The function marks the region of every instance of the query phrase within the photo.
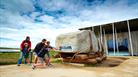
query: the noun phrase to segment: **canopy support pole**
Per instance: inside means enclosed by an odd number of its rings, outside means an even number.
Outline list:
[[[115,38],[114,31],[115,33],[114,28],[114,23],[112,23],[112,27],[113,35],[113,44],[114,56],[115,54]]]
[[[131,53],[132,57],[133,55],[133,49],[132,42],[132,38],[130,30],[130,25],[128,20],[127,20],[128,32],[129,40]]]
[[[115,33],[116,41],[117,51],[119,54],[118,42],[118,40],[117,31],[115,27]]]
[[[102,26],[100,24],[100,31],[101,39],[101,43],[103,43],[102,38],[103,37],[102,32]]]
[[[108,53],[107,42],[105,34],[105,29],[103,29],[104,33],[104,42],[106,55],[108,55]]]

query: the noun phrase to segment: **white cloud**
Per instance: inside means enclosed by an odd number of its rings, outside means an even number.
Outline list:
[[[42,13],[39,12],[31,12],[33,13],[29,16],[33,19],[36,19],[34,18]]]
[[[77,29],[79,28],[86,27],[96,25],[108,23],[116,21],[124,20],[138,17],[138,2],[132,3],[131,6],[128,2],[128,0],[119,0],[116,2],[111,1],[113,0],[107,0],[101,4],[101,1],[99,1],[95,0],[91,6],[86,4],[83,0],[77,0],[79,1],[72,0],[68,1],[62,0],[58,1],[54,0],[45,1],[47,0],[40,0],[39,5],[43,9],[47,11],[52,11],[63,10],[64,13],[65,14],[57,18],[51,15],[45,14],[45,12],[43,12],[35,11],[35,9],[33,5],[35,3],[30,0],[21,0],[23,1],[15,0],[11,1],[5,0],[3,0],[0,4],[4,6],[5,9],[0,9],[0,37],[7,38],[11,38],[18,41],[11,41],[13,40],[8,41],[2,40],[4,41],[0,41],[0,46],[14,47],[18,47],[22,40],[24,40],[26,36],[30,35],[33,46],[33,47],[44,38],[49,39],[54,47],[55,43],[55,40],[57,36],[61,34],[79,30]],[[38,19],[44,21],[38,23],[34,21],[34,19]],[[30,15],[31,16],[25,15],[29,12],[31,12]],[[20,14],[22,13],[26,13],[22,17]],[[39,15],[40,15],[40,17],[36,17]]]
[[[1,0],[0,4],[3,6],[5,7],[3,8],[5,8],[10,12],[15,13],[24,12],[33,11],[34,9],[33,5],[31,1],[32,0],[19,0],[21,1],[17,0],[11,0],[13,1],[9,0]]]
[[[54,21],[54,17],[46,15],[44,15],[40,17],[41,20],[45,22],[53,24],[55,20]]]

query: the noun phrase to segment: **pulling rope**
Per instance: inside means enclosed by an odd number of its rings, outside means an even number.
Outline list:
[[[80,51],[77,51],[70,60],[69,62],[71,62],[76,55],[79,54]]]

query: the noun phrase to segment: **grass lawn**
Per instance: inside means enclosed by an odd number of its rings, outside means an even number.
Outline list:
[[[5,65],[12,64],[16,64],[18,59],[19,59],[19,57],[20,53],[18,52],[5,52],[1,53],[0,51],[0,65]],[[52,51],[50,52],[51,58],[52,56],[51,62],[55,63],[59,63],[60,61],[57,59],[53,58],[53,56],[58,52]],[[34,60],[34,55],[33,58]]]
[[[17,61],[19,57],[19,52],[12,52],[14,53],[8,52],[3,52],[5,53],[0,53],[0,65],[13,64],[17,63]]]

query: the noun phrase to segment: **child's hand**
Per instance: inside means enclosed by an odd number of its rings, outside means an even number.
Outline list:
[[[61,51],[57,48],[53,48],[54,51]]]
[[[20,52],[21,51],[24,49],[20,48]]]
[[[30,52],[32,50],[30,48],[26,51]]]

